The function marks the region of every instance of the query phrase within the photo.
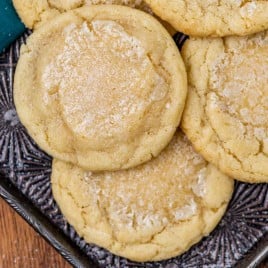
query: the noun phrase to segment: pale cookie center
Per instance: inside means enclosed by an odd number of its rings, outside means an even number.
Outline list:
[[[263,46],[258,47],[258,45],[250,46],[250,48],[242,48],[239,50],[230,51],[223,55],[217,62],[212,72],[211,86],[215,93],[214,97],[220,109],[234,117],[243,125],[243,129],[249,136],[254,137],[261,141],[267,140],[268,134],[268,79],[268,49],[267,42],[264,41]]]
[[[183,220],[187,220],[199,213],[198,211],[200,205],[197,200],[206,194],[206,163],[204,159],[194,151],[188,140],[179,133],[179,138],[175,137],[171,143],[163,153],[157,158],[137,168],[126,171],[121,171],[114,173],[108,172],[97,175],[98,174],[85,173],[84,180],[88,183],[90,191],[84,194],[91,196],[94,203],[104,208],[113,226],[118,228],[143,229],[154,227],[164,226],[169,223],[175,223]]]
[[[65,44],[62,52],[47,67],[43,76],[43,81],[48,92],[58,87],[60,101],[62,108],[62,114],[66,123],[73,132],[89,139],[100,135],[104,137],[120,136],[126,138],[131,133],[129,126],[138,126],[142,120],[150,110],[151,105],[162,100],[166,97],[169,88],[166,82],[156,71],[140,41],[126,32],[122,26],[112,21],[96,20],[89,25],[85,22],[81,27],[74,24],[67,26],[64,34]]]

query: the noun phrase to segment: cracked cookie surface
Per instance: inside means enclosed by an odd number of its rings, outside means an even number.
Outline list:
[[[175,29],[188,35],[201,37],[206,36],[212,36],[245,35],[256,33],[268,28],[268,0],[254,0],[250,1],[246,0],[211,0],[207,1],[203,0],[145,0],[150,6],[155,14],[159,16],[164,20],[168,21]]]
[[[115,254],[137,261],[150,261],[167,259],[181,254],[211,232],[224,214],[233,190],[233,180],[219,172],[215,167],[204,160],[200,155],[196,153],[184,134],[178,131],[166,149],[156,158],[151,161],[132,169],[121,171],[97,173],[87,172],[73,165],[54,159],[52,170],[52,188],[54,197],[67,220],[87,242],[96,244],[109,250]]]
[[[188,71],[189,93],[182,121],[182,127],[198,152],[228,175],[242,181],[249,182],[268,182],[268,71],[268,31],[264,31],[257,34],[245,37],[232,37],[213,39],[191,39],[185,43],[182,54]]]
[[[179,52],[173,40],[160,23],[151,16],[137,10],[117,5],[112,9],[104,5],[82,8],[62,14],[34,32],[21,49],[21,55],[16,70],[14,86],[14,100],[19,117],[29,133],[41,148],[54,157],[71,162],[89,170],[115,170],[135,166],[144,162],[159,154],[172,138],[180,121],[186,98],[187,86],[185,67]]]
[[[13,0],[13,3],[20,17],[27,27],[31,29],[37,28],[45,22],[60,14],[60,13],[84,6],[99,4],[104,4],[123,5],[142,10],[149,13],[153,13],[152,12],[148,5],[142,0]]]

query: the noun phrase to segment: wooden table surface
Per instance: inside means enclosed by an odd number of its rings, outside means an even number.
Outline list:
[[[51,246],[38,234],[0,197],[0,268],[44,268],[42,267],[51,268],[71,268],[71,265],[67,263],[55,249]],[[258,267],[260,268],[268,268],[268,260]]]
[[[42,267],[51,268],[69,268],[71,267],[52,246],[51,246],[32,228],[0,197],[0,268],[44,268]]]

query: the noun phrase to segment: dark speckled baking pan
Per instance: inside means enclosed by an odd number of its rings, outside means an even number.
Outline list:
[[[51,158],[39,149],[29,136],[19,121],[14,106],[12,92],[14,72],[19,55],[19,48],[30,33],[28,31],[0,56],[0,191],[0,195],[44,237],[75,267],[131,268],[135,267],[158,268],[170,268],[211,267],[215,268],[242,267],[256,267],[268,254],[268,184],[258,184],[253,185],[242,183],[236,183],[233,198],[225,215],[217,227],[210,235],[194,246],[187,252],[179,257],[160,262],[136,263],[114,255],[96,246],[88,244],[80,237],[76,233],[72,227],[67,223],[53,199],[50,184]],[[177,33],[175,40],[180,48],[186,37]]]

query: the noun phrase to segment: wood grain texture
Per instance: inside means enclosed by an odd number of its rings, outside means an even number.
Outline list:
[[[0,268],[42,268],[44,267],[71,268],[71,265],[65,261],[57,251],[51,246],[38,234],[0,197]],[[268,260],[266,260],[257,268],[268,268]]]
[[[268,259],[267,259],[263,262],[261,262],[263,263],[259,265],[259,268],[268,268]]]
[[[71,267],[52,246],[51,246],[38,234],[0,197],[0,268],[40,268],[46,267],[69,268]]]

